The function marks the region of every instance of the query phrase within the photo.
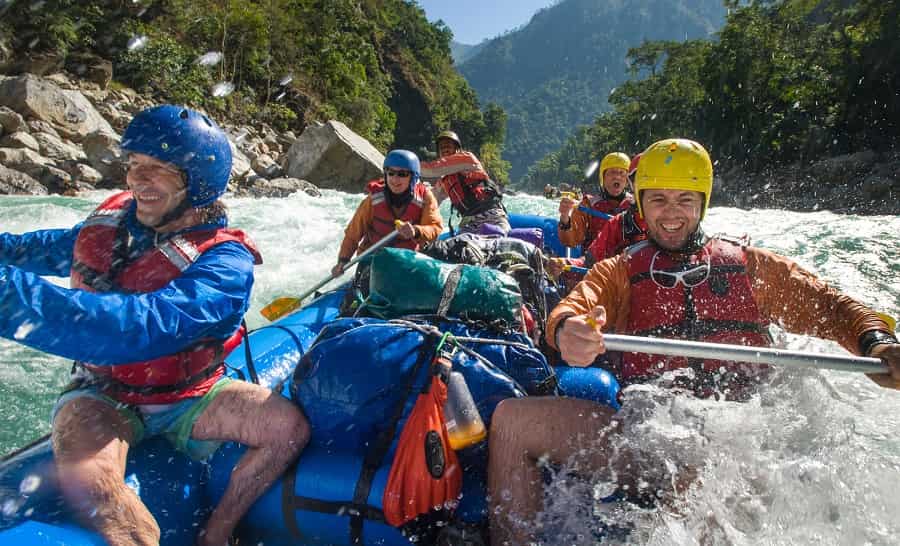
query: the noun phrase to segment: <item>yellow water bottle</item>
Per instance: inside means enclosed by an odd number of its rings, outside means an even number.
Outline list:
[[[448,396],[444,406],[444,420],[451,449],[459,450],[478,443],[486,437],[486,429],[476,405],[466,383],[464,376],[460,372],[450,371],[447,383]]]

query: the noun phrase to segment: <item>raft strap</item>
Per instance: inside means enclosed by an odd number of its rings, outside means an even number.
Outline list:
[[[245,332],[243,340],[246,364],[247,369],[250,379],[253,384],[259,384],[259,378],[253,360],[250,343],[250,337],[249,335],[250,331],[244,319],[241,322]]]
[[[463,265],[459,265],[450,272],[446,281],[436,313],[439,316],[446,317],[451,305],[462,275]]]

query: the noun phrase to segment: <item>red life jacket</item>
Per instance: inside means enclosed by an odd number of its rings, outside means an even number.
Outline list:
[[[373,220],[366,233],[365,246],[370,246],[395,230],[395,221],[399,220],[415,224],[420,222],[427,190],[424,184],[419,183],[415,186],[412,198],[398,216],[387,199],[386,191],[391,191],[386,188],[383,180],[377,179],[368,182],[367,189],[371,196],[373,215]],[[417,250],[419,246],[415,239],[402,240],[397,238],[388,246]]]
[[[242,231],[221,228],[186,233],[174,236],[131,261],[127,261],[128,234],[124,221],[132,202],[131,192],[122,192],[107,199],[86,219],[75,242],[71,281],[71,287],[95,292],[147,293],[159,289],[182,274],[202,253],[216,245],[229,241],[240,242],[254,255],[256,265],[263,262],[254,244]],[[245,332],[243,327],[226,340],[205,339],[175,354],[149,360],[106,366],[79,363],[89,372],[103,379],[106,394],[121,402],[129,404],[165,404],[204,394],[224,373],[223,358],[239,344]]]
[[[495,182],[491,180],[485,171],[472,171],[445,176],[442,180],[442,184],[453,206],[463,216],[472,216],[500,206],[502,200],[501,191]]]
[[[617,255],[628,247],[646,239],[646,223],[634,208],[629,208],[626,212],[615,215],[612,219],[608,220],[607,225],[603,227],[589,247],[588,252],[592,260],[589,265]]]
[[[626,194],[621,201],[616,201],[610,198],[605,191],[600,195],[596,196],[585,196],[582,204],[594,210],[611,216],[615,216],[628,210],[631,203],[630,194]],[[603,218],[591,215],[589,221],[589,226],[585,240],[582,244],[582,249],[586,251],[605,225],[610,219]]]
[[[744,247],[736,242],[715,238],[706,243],[701,250],[689,258],[688,263],[694,266],[705,263],[707,253],[710,261],[709,278],[690,289],[680,282],[672,288],[662,288],[649,276],[654,255],[653,269],[675,272],[682,270],[684,263],[675,261],[669,253],[659,250],[647,240],[628,249],[628,271],[631,287],[630,312],[626,332],[630,335],[671,338],[754,346],[768,346],[772,343],[767,329],[769,322],[762,317],[754,299],[750,281],[746,272],[746,259]],[[694,369],[697,379],[704,383],[714,380],[746,382],[747,378],[759,375],[761,367],[720,361],[633,353],[624,353],[617,375],[627,383],[659,375],[668,370],[690,367]],[[730,377],[724,378],[723,367]]]

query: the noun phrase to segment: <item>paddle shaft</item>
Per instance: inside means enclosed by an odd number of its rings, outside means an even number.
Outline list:
[[[350,267],[393,241],[400,233],[395,230],[352,259],[344,265],[341,273],[337,275],[330,275],[296,298],[302,300],[314,293],[323,286],[329,282],[341,276]]]
[[[811,367],[853,372],[874,373],[889,373],[888,367],[879,359],[875,358],[811,353],[773,348],[751,347],[701,342],[608,334],[604,334],[603,338],[607,350],[720,360],[775,365],[790,367]]]

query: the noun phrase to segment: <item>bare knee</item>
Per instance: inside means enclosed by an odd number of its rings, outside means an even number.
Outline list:
[[[279,438],[286,444],[286,453],[291,461],[297,458],[309,441],[311,433],[311,428],[307,419],[303,413],[298,407],[291,404],[285,414],[283,422],[284,429]]]

